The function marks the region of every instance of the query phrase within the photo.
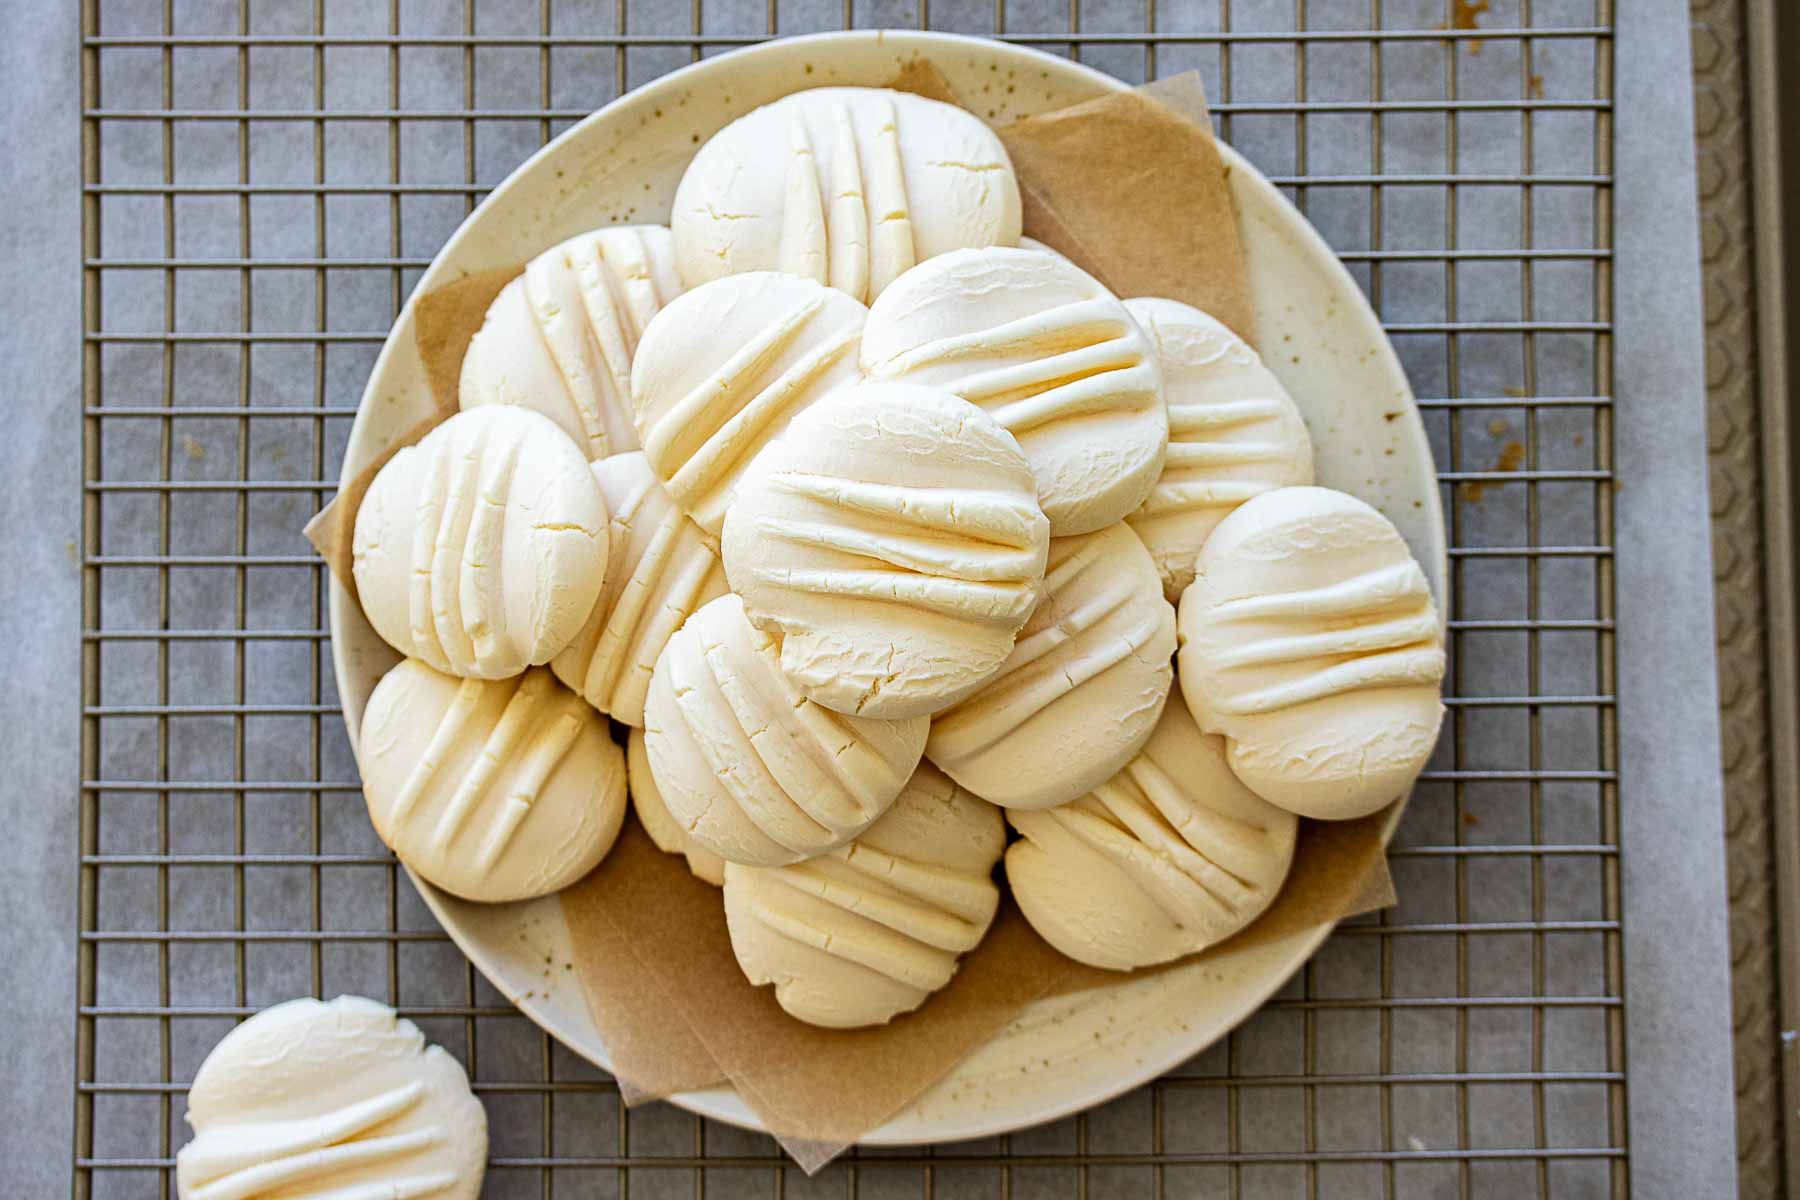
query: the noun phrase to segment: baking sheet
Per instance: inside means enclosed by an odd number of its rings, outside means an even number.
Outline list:
[[[174,194],[98,195],[101,260],[182,258],[180,271],[103,266],[94,330],[152,340],[98,342],[97,404],[292,407],[296,416],[95,417],[99,508],[96,627],[114,635],[164,624],[210,637],[106,640],[89,697],[96,787],[92,992],[85,1001],[96,1194],[139,1189],[181,1138],[179,1084],[239,1013],[300,992],[358,990],[400,1002],[474,1067],[495,1124],[495,1194],[628,1186],[638,1195],[708,1186],[769,1192],[780,1171],[769,1142],[658,1107],[625,1115],[610,1084],[512,1014],[438,935],[369,832],[332,701],[319,580],[297,529],[327,495],[361,384],[399,299],[475,194],[576,114],[694,53],[689,6],[631,6],[627,32],[669,44],[349,45],[169,46],[175,109],[310,109],[318,59],[328,108],[439,112],[553,110],[551,119],[249,121],[242,166],[234,122],[175,122],[169,141]],[[1607,1055],[1607,1020],[1620,1008],[1605,946],[1656,892],[1608,900],[1604,703],[1571,703],[1597,690],[1602,553],[1481,554],[1510,546],[1570,550],[1606,544],[1594,514],[1597,408],[1541,400],[1592,394],[1597,258],[1529,259],[1517,247],[1603,247],[1592,183],[1539,184],[1528,222],[1515,185],[1435,186],[1313,185],[1301,198],[1391,323],[1422,398],[1491,397],[1487,407],[1433,404],[1429,416],[1457,515],[1459,622],[1457,656],[1458,723],[1401,830],[1401,905],[1388,930],[1341,933],[1269,1011],[1170,1079],[1078,1120],[936,1156],[864,1154],[825,1173],[823,1188],[975,1195],[1073,1188],[1287,1193],[1310,1177],[1330,1195],[1427,1194],[1465,1179],[1476,1196],[1608,1189],[1617,1177],[1622,1058]],[[1596,40],[1572,34],[1519,43],[1402,38],[1380,44],[1380,118],[1369,42],[1319,38],[1294,52],[1292,4],[1233,3],[1229,79],[1218,43],[1174,40],[1221,26],[1221,4],[1160,5],[1154,47],[1104,40],[1143,22],[1141,6],[1087,5],[1082,58],[1131,79],[1199,67],[1235,143],[1274,176],[1430,178],[1452,168],[1443,96],[1513,105],[1457,113],[1456,170],[1479,177],[1518,171],[1521,112],[1530,112],[1535,174],[1564,181],[1594,178],[1595,108],[1551,107],[1598,93]],[[330,36],[484,36],[540,36],[535,6],[329,5],[323,13]],[[95,121],[101,182],[164,184],[160,123]],[[159,110],[163,45],[104,49],[99,106]],[[766,6],[704,4],[702,39],[761,32]],[[1008,33],[1069,36],[1065,4],[1007,5]],[[612,6],[555,3],[556,34],[613,37]],[[162,35],[159,8],[108,5],[103,33]],[[782,0],[775,17],[783,33],[838,23],[839,7]],[[236,34],[238,11],[175,5],[177,31]],[[1382,15],[1396,31],[1441,25],[1442,4],[1385,2]],[[311,35],[311,13],[254,8],[253,33]],[[1500,486],[1487,476],[1519,443],[1526,470],[1588,473]],[[238,178],[375,189],[252,195],[231,191]],[[986,8],[937,5],[934,26],[994,28]],[[914,6],[864,5],[857,23],[915,22]],[[1578,30],[1591,15],[1539,2],[1538,24]],[[1628,114],[1666,131],[1666,87]],[[1362,26],[1367,14],[1314,4],[1311,20]],[[252,345],[162,339],[249,329]],[[1522,19],[1516,4],[1496,2],[1482,24],[1503,29]],[[1513,710],[1485,701],[1533,694],[1566,700]],[[1694,1134],[1729,1142],[1721,1104]],[[1536,988],[1569,1004],[1493,1004]],[[1528,261],[1536,328],[1519,329]],[[1621,444],[1632,421],[1656,415],[1620,408],[1613,418]],[[1619,217],[1672,224],[1674,207]],[[1454,303],[1442,250],[1458,248]],[[284,265],[236,270],[244,251]]]

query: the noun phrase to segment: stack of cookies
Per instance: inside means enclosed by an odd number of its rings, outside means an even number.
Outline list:
[[[459,412],[380,470],[355,517],[354,578],[369,623],[404,656],[370,697],[358,745],[370,811],[381,837],[420,875],[455,895],[496,903],[552,893],[594,869],[616,840],[629,801],[652,839],[717,886],[739,964],[797,1019],[833,1028],[878,1024],[921,1006],[987,932],[1006,885],[1035,929],[1070,958],[1122,972],[1201,951],[1254,921],[1283,886],[1300,820],[1361,817],[1404,795],[1436,741],[1444,660],[1442,627],[1423,573],[1389,520],[1357,498],[1313,486],[1312,446],[1297,406],[1250,346],[1211,316],[1170,299],[1120,298],[1065,257],[1020,237],[1020,192],[1000,140],[964,110],[902,92],[830,87],[796,94],[740,118],[702,146],[678,188],[670,227],[608,227],[548,249],[498,295],[463,361]]]

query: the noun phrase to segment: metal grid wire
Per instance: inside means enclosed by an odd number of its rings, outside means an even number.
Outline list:
[[[835,1195],[1623,1196],[1626,1176],[1613,639],[1610,317],[1612,20],[1608,0],[979,0],[729,0],[279,4],[269,0],[83,2],[84,445],[82,810],[75,1190],[79,1196],[171,1196],[187,1084],[208,1048],[239,1018],[292,995],[358,992],[393,1002],[466,1063],[492,1118],[491,1196]],[[358,396],[389,324],[435,249],[488,189],[538,145],[613,96],[687,62],[771,35],[851,26],[913,26],[992,34],[1068,55],[1132,81],[1199,68],[1225,135],[1289,193],[1339,251],[1382,315],[1415,383],[1442,474],[1452,542],[1450,722],[1392,852],[1400,907],[1348,925],[1257,1018],[1165,1079],[1085,1116],[986,1143],[850,1155],[810,1181],[785,1164],[773,1142],[657,1105],[626,1112],[615,1085],[520,1017],[450,946],[368,827],[335,699],[325,619],[326,575],[298,531],[331,494]]]

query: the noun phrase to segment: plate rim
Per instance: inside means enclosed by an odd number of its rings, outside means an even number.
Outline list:
[[[494,187],[446,239],[409,293],[372,367],[349,432],[338,487],[340,495],[352,477],[353,448],[365,431],[377,382],[383,378],[402,329],[409,332],[419,298],[442,283],[452,258],[485,210],[522,186],[536,164],[621,109],[688,85],[695,78],[743,64],[780,46],[890,43],[900,52],[940,49],[972,50],[1033,64],[1088,84],[1098,94],[1133,90],[1135,86],[1090,66],[1029,46],[984,37],[925,30],[876,29],[832,31],[764,39],[684,66],[610,100],[534,151]],[[1315,924],[1298,935],[1285,960],[1231,1007],[1218,1035],[1168,1039],[1168,1049],[1130,1066],[1099,1088],[1038,1111],[1025,1121],[997,1115],[930,1138],[885,1132],[905,1110],[865,1133],[853,1144],[875,1146],[905,1146],[969,1140],[1015,1132],[1079,1113],[1135,1089],[1205,1049],[1258,1011],[1311,959],[1339,922]],[[1227,142],[1216,142],[1227,168],[1283,216],[1284,231],[1298,237],[1306,256],[1334,278],[1341,294],[1351,299],[1357,319],[1374,333],[1373,348],[1403,385],[1409,420],[1405,433],[1432,472],[1424,519],[1435,544],[1440,624],[1449,612],[1448,542],[1435,466],[1408,377],[1366,294],[1324,238],[1283,192]],[[445,904],[446,896],[402,862],[401,866],[436,920],[459,951],[501,992],[502,969]],[[768,1131],[730,1084],[675,1093],[663,1099],[700,1116],[756,1132]],[[334,676],[352,755],[357,754],[357,722],[343,700],[343,683],[352,669],[341,633],[343,605],[356,603],[333,573],[327,602]],[[507,995],[520,1012],[572,1052],[610,1073],[612,1068],[603,1043],[589,1044],[539,1003]],[[1410,791],[1389,807],[1380,831],[1384,846],[1389,844],[1410,799]]]

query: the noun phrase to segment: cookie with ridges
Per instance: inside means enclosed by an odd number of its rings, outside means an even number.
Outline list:
[[[433,884],[466,899],[491,902],[520,900],[560,890],[589,872],[615,843],[626,805],[625,761],[603,717],[541,667],[504,681],[455,679],[411,658],[391,669],[371,694],[360,729],[358,754],[370,816],[378,834],[400,859]]]
[[[271,1006],[235,1027],[208,1054],[187,1091],[187,1119],[196,1136],[176,1154],[176,1185],[181,1200],[247,1200],[251,1197],[450,1200],[475,1200],[482,1188],[488,1140],[487,1119],[460,1063],[440,1046],[428,1046],[418,1027],[377,1002],[348,994],[325,1003],[308,997]]]
[[[583,695],[595,708],[630,726],[643,725],[643,704],[653,666],[666,642],[694,610],[727,590],[722,564],[707,536],[678,509],[640,452],[610,456],[592,465],[610,515],[607,581],[585,625],[549,665],[560,680]]]
[[[719,534],[737,482],[759,450],[782,431],[795,415],[828,393],[861,378],[856,353],[868,310],[844,293],[796,276],[767,272],[731,276],[694,288],[661,311],[647,329],[633,363],[632,390],[635,423],[648,461],[678,505],[712,536]]]
[[[915,1009],[952,979],[961,956],[979,944],[995,914],[1000,894],[991,874],[1005,844],[1004,825],[997,809],[962,789],[930,765],[923,763],[885,815],[854,841],[823,856],[789,866],[766,868],[729,864],[725,867],[724,902],[732,948],[747,978],[755,985],[774,985],[777,1001],[791,1016],[814,1025],[843,1029],[881,1024]]]
[[[838,712],[894,719],[932,714],[970,694],[998,671],[1040,596],[1049,527],[1036,502],[1031,473],[1014,440],[981,410],[941,390],[902,384],[867,384],[839,392],[802,413],[745,474],[723,532],[725,570],[752,623],[781,636],[781,667],[809,698]]]
[[[396,649],[451,675],[488,679],[504,679],[552,658],[574,637],[593,608],[608,569],[608,516],[603,496],[582,453],[550,419],[521,407],[486,406],[454,415],[413,446],[401,450],[377,473],[355,515],[352,571],[363,611],[378,634]]]
[[[1126,518],[1154,556],[1168,600],[1175,603],[1193,578],[1195,560],[1208,535],[1231,510],[1253,496],[1278,487],[1310,484],[1313,480],[1313,454],[1308,430],[1290,395],[1253,348],[1209,314],[1171,299],[1141,298],[1125,301],[1127,308],[1156,345],[1162,371],[1169,423],[1169,444],[1162,472],[1147,500]]]
[[[1182,704],[1168,705],[1143,751],[1113,778],[1071,803],[1043,811],[1008,811],[1007,819],[1023,837],[1006,851],[1006,875],[1017,902],[1034,928],[1061,953],[1092,966],[1123,971],[1171,960],[1215,945],[1254,921],[1274,901],[1291,865],[1299,821],[1246,788],[1229,770],[1222,739],[1202,733]]]
[[[1219,523],[1199,555],[1195,580],[1184,592],[1178,612],[1178,674],[1183,696],[1202,729],[1225,736],[1232,769],[1260,796],[1297,814],[1322,819],[1350,819],[1380,809],[1407,792],[1433,750],[1444,711],[1439,691],[1445,667],[1443,628],[1425,575],[1391,522],[1367,503],[1329,488],[1297,487],[1266,492],[1246,502]]]
[[[1032,468],[1039,500],[1056,537],[1092,532],[1122,519],[1145,501],[1162,469],[1169,430],[1155,348],[1122,303],[1094,278],[1060,255],[1025,248],[958,250],[924,262],[899,279],[872,305],[861,345],[861,364],[871,379],[909,382],[945,389],[980,406],[1017,440]]]
[[[1071,801],[1108,779],[1139,751],[1155,726],[1172,685],[1176,611],[1159,593],[1154,563],[1139,538],[1122,522],[1092,534],[1051,540],[1043,595],[998,674],[971,696],[933,718],[926,756],[969,790],[1002,807],[1040,809]]]
[[[866,303],[914,264],[956,248],[1017,243],[1021,220],[1020,195],[1005,148],[987,125],[965,110],[917,95],[881,89],[836,87],[800,91],[734,120],[703,145],[684,174],[673,200],[671,223],[680,270],[689,287],[743,271],[777,270],[828,285]]]
[[[889,808],[922,757],[929,719],[890,721],[840,715],[807,699],[782,670],[775,640],[749,623],[740,597],[728,593],[700,608],[669,641],[657,663],[646,702],[645,750],[655,784],[671,816],[698,844],[729,861],[764,866],[785,864],[825,853],[852,840]]]
[[[465,409],[493,403],[529,407],[554,420],[592,459],[639,448],[630,402],[630,372],[633,353],[650,319],[682,290],[675,266],[670,232],[663,226],[615,226],[580,234],[535,257],[494,299],[462,362],[458,403]]]

